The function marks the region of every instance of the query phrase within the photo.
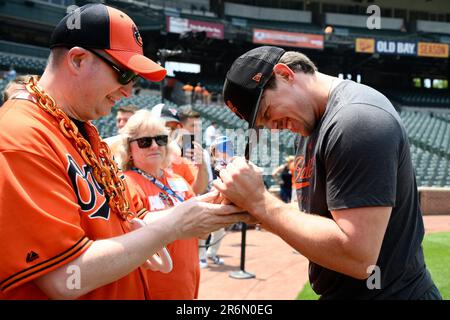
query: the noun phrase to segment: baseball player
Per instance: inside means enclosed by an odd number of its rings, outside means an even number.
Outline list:
[[[227,198],[253,215],[267,228],[273,231],[310,260],[309,277],[313,290],[324,299],[442,299],[426,267],[421,245],[424,234],[424,227],[418,199],[417,189],[406,132],[399,116],[387,98],[370,87],[347,80],[343,80],[320,73],[310,59],[303,54],[276,47],[265,46],[253,49],[236,59],[228,72],[224,87],[224,101],[231,109],[250,123],[250,127],[260,124],[272,129],[288,129],[298,134],[295,175],[295,186],[300,210],[277,199],[265,190],[261,176],[253,165],[238,157],[220,173],[220,179],[214,185]]]
[[[249,216],[234,213],[240,210],[232,206],[223,206],[206,203],[216,196],[211,194],[184,202],[175,208],[147,216],[142,204],[132,202],[135,193],[127,185],[112,159],[109,149],[101,140],[96,129],[89,121],[108,114],[118,99],[131,95],[134,81],[139,77],[158,82],[166,76],[166,70],[143,55],[141,36],[133,21],[123,12],[101,4],[89,4],[62,19],[52,34],[49,62],[40,80],[32,79],[26,83],[26,90],[14,95],[0,110],[0,166],[2,170],[0,177],[0,240],[2,247],[0,258],[0,299],[145,299],[149,297],[147,271],[140,267],[159,249],[176,239],[197,237]],[[73,28],[68,19],[80,18],[80,28]]]

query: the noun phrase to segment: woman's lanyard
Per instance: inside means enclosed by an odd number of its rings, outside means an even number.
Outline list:
[[[181,196],[177,194],[172,190],[166,186],[161,182],[151,175],[147,173],[146,173],[141,170],[137,168],[132,168],[131,170],[138,173],[144,177],[151,182],[160,189],[169,195],[175,198],[180,202],[184,202],[184,198]]]

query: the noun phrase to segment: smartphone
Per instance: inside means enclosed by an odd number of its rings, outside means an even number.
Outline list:
[[[182,137],[182,142],[181,153],[182,157],[185,156],[187,150],[192,150],[194,149],[193,141],[194,143],[194,135],[192,134],[184,134]]]

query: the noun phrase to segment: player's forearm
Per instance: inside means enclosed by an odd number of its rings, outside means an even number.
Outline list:
[[[359,250],[357,243],[352,243],[334,220],[319,216],[304,213],[290,204],[286,204],[266,192],[264,199],[252,212],[262,224],[266,228],[279,236],[303,255],[311,261],[329,269],[348,275],[355,278],[363,279],[369,276],[366,272],[369,265],[374,263],[369,262],[365,254]]]
[[[158,224],[150,224],[145,227],[115,238],[100,240],[94,242],[86,252],[76,259],[56,270],[34,281],[51,299],[75,299],[88,293],[93,290],[122,278],[144,263],[146,259],[168,243],[174,241],[176,237],[168,222],[169,217],[165,218],[161,218]],[[68,277],[67,268],[70,266],[78,266],[80,273],[80,289],[71,289],[66,285]]]

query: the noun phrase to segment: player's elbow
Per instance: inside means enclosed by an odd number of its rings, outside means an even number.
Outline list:
[[[360,253],[360,255],[354,257],[351,269],[351,276],[357,279],[362,280],[366,280],[372,273],[376,266],[379,254],[377,250],[376,252],[368,252]]]
[[[364,263],[360,263],[353,269],[352,269],[348,275],[356,279],[361,280],[365,280],[371,275],[371,271],[373,266],[374,265],[366,262]]]
[[[366,280],[371,275],[373,270],[376,268],[376,264],[377,264],[380,251],[380,248],[375,248],[377,249],[368,250],[364,253],[366,254],[361,254],[361,259],[357,269],[358,271],[358,275],[357,279],[364,280]]]
[[[342,262],[331,268],[336,271],[358,280],[366,280],[370,276],[373,269],[373,265],[376,264],[371,260],[359,259],[355,257],[348,257],[340,261]]]
[[[369,249],[365,250],[358,248],[353,247],[347,251],[347,260],[346,271],[345,273],[349,276],[359,280],[365,280],[371,275],[372,271],[376,265],[378,259],[379,251],[377,250],[371,250]]]

